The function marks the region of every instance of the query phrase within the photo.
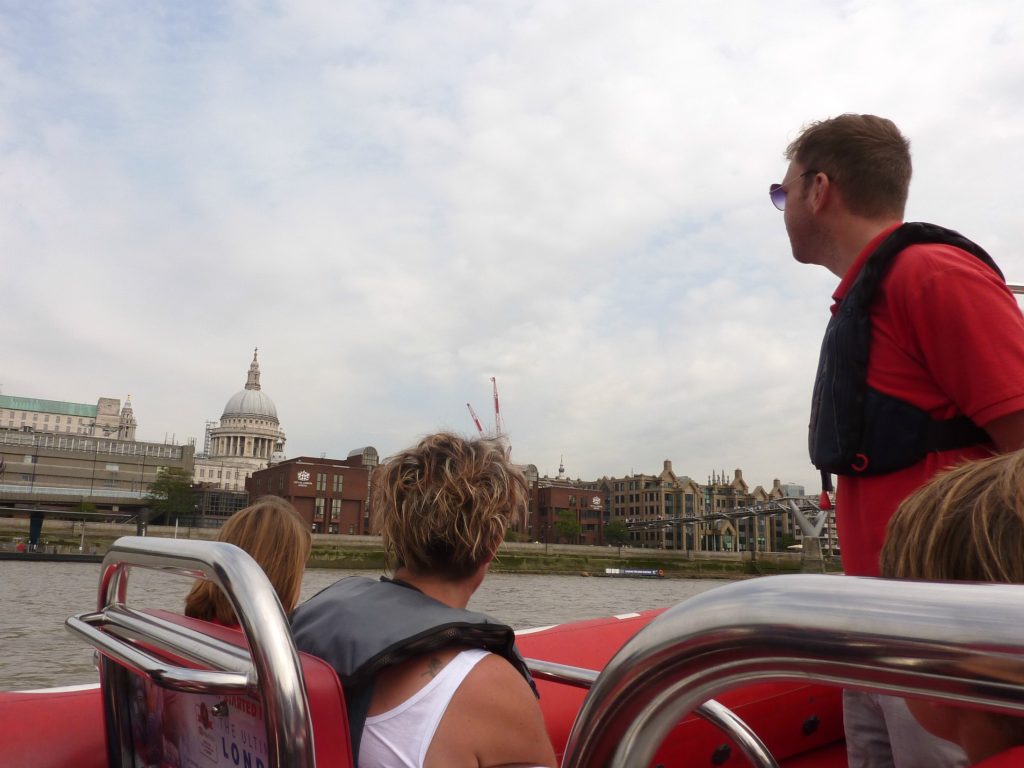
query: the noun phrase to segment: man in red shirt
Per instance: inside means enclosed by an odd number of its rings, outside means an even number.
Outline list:
[[[795,260],[824,266],[840,278],[824,343],[812,411],[811,438],[812,460],[826,472],[839,472],[836,513],[844,570],[849,575],[878,576],[879,556],[889,518],[899,503],[938,471],[960,462],[1024,447],[1024,318],[998,271],[981,249],[955,233],[928,225],[904,225],[903,218],[911,174],[909,143],[890,120],[874,116],[848,114],[810,125],[786,149],[789,166],[782,182],[771,187],[772,200],[782,211]],[[850,766],[929,766],[964,765],[963,756],[938,756],[923,745],[930,738],[917,728],[901,700],[848,693],[845,699]],[[822,459],[830,441],[849,452],[834,451],[835,462]],[[918,234],[916,226],[927,232],[900,249],[900,236]],[[922,443],[921,453],[892,447],[906,442]],[[883,717],[880,733],[868,720]],[[947,234],[930,241],[934,229]],[[915,432],[934,433],[915,441]]]

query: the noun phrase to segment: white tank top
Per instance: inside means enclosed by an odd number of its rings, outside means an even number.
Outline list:
[[[428,750],[438,726],[455,692],[472,669],[489,653],[481,649],[470,649],[459,653],[423,688],[397,707],[381,714],[367,717],[361,738],[358,760],[359,768],[422,768]]]

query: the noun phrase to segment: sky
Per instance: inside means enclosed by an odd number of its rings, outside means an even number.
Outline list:
[[[796,264],[767,188],[786,173],[785,148],[809,122],[852,111],[891,117],[911,140],[915,170],[907,216],[957,229],[989,249],[1011,281],[1024,281],[1024,5],[1003,0],[814,2],[592,1],[181,0],[125,2],[0,0],[0,292],[6,331],[0,354],[0,393],[84,403],[131,394],[141,440],[196,440],[244,382],[257,346],[264,390],[276,404],[289,455],[340,457],[369,444],[386,457],[438,428],[473,434],[467,402],[493,430],[491,376],[496,377],[514,460],[583,479],[661,471],[663,461],[698,481],[740,468],[751,487],[779,480],[817,488],[805,448],[810,392],[835,276],[821,267]]]

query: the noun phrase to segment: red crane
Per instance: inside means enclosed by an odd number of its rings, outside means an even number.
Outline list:
[[[484,430],[480,421],[475,411],[469,403],[468,403],[466,404],[472,419],[480,435],[483,436],[484,434]]]

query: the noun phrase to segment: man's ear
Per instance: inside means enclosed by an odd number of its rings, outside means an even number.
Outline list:
[[[812,209],[815,214],[820,213],[823,208],[832,200],[836,191],[832,188],[831,181],[826,174],[819,172],[813,178],[809,196]]]

